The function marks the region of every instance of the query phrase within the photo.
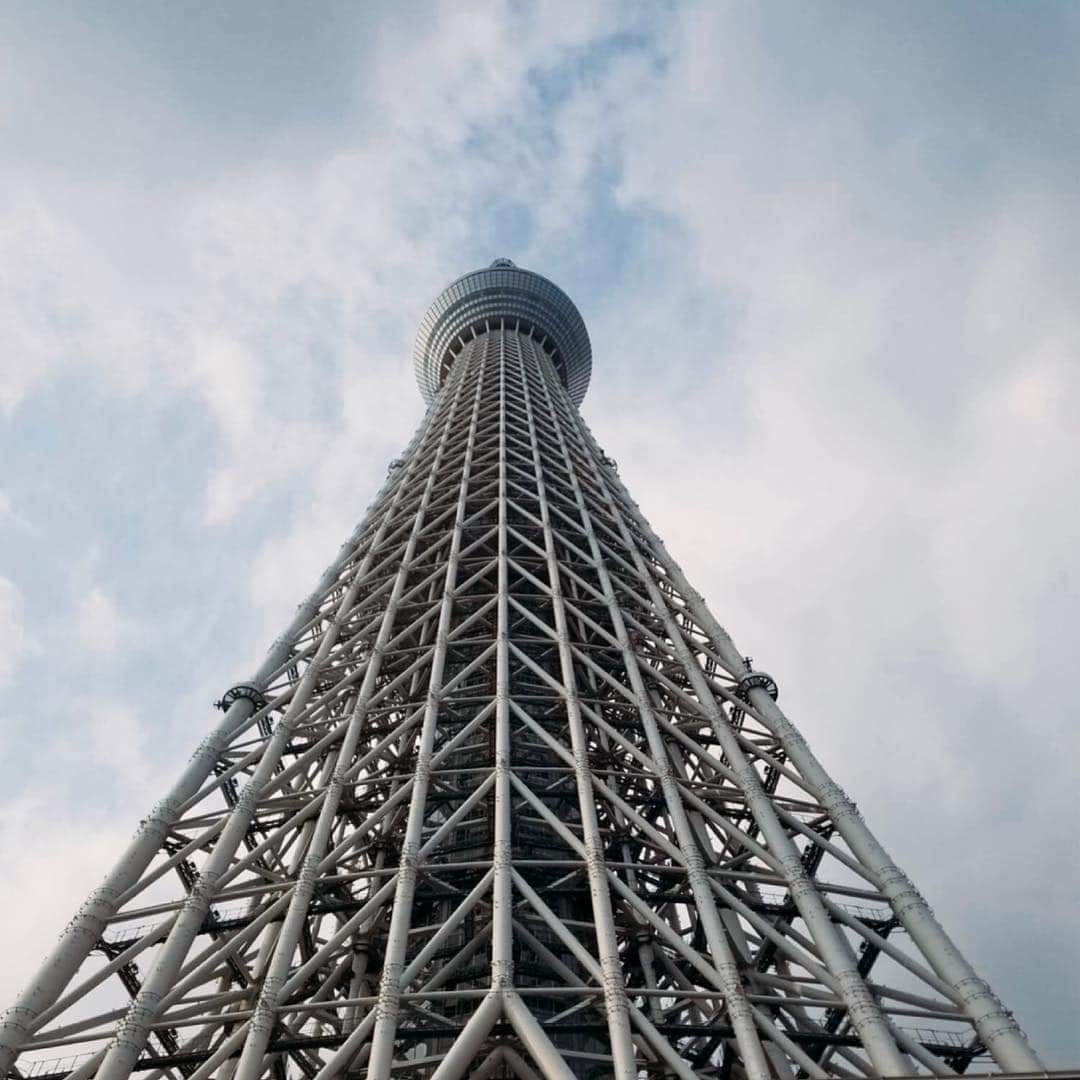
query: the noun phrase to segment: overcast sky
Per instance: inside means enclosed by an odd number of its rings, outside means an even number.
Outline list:
[[[652,522],[742,649],[778,679],[783,705],[1053,1065],[1078,1063],[1080,643],[1080,6],[1065,4],[648,4],[52,3],[7,1],[0,12],[0,858],[0,1004],[6,1004],[215,717],[210,702],[250,672],[352,528],[423,413],[410,368],[411,340],[426,305],[451,278],[503,255],[552,278],[579,304],[594,342],[594,378],[582,411]]]

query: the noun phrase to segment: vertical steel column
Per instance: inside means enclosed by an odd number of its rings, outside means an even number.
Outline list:
[[[510,704],[509,656],[510,646],[508,533],[507,518],[507,447],[505,346],[504,335],[498,334],[499,363],[498,394],[498,491],[495,734],[494,840],[492,858],[494,872],[492,915],[493,922],[491,986],[502,992],[514,985],[512,926],[513,890],[511,878],[512,858],[512,834]]]
[[[498,534],[498,596],[496,638],[495,783],[495,832],[493,850],[492,954],[491,979],[493,993],[497,994],[504,1014],[542,1071],[546,1080],[575,1080],[574,1076],[539,1023],[514,989],[513,924],[512,744],[510,731],[511,691],[509,669],[510,641],[508,532],[506,328],[504,323],[498,330],[499,355]]]

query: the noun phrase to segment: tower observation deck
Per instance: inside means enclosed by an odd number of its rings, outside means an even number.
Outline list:
[[[531,336],[548,355],[572,401],[580,407],[591,377],[591,347],[585,324],[575,305],[564,292],[541,275],[515,266],[511,260],[500,257],[487,268],[467,273],[450,284],[432,303],[421,322],[414,349],[414,366],[423,399],[430,405],[454,362],[467,342],[497,326],[511,326],[515,332]]]
[[[222,716],[72,921],[0,1027],[0,1077],[58,1080],[276,1080],[505,1078],[747,1080],[1043,1071],[1017,1022],[972,967],[779,705],[777,681],[744,658],[653,531],[578,413],[592,374],[589,336],[574,303],[547,279],[502,259],[453,281],[424,314],[413,356],[427,414],[366,513],[256,672],[221,695]]]

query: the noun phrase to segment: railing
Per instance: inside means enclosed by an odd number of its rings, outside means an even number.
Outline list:
[[[20,1057],[18,1065],[20,1074],[26,1078],[33,1078],[57,1076],[63,1076],[73,1071],[94,1056],[90,1051],[61,1057],[28,1061]]]
[[[893,917],[891,909],[883,905],[875,907],[847,902],[843,902],[833,899],[834,904],[847,913],[864,922],[871,923],[887,922]],[[785,903],[789,902],[789,895],[784,889],[765,887],[759,889],[759,898],[761,903],[770,907],[783,907]]]
[[[123,943],[133,943],[164,923],[164,919],[157,921],[145,922],[132,925],[122,922],[111,924],[105,931],[102,937],[104,943],[112,945]],[[247,902],[228,905],[220,905],[213,907],[206,923],[210,929],[216,921],[226,923],[236,920],[248,918],[252,914]]]
[[[909,1027],[903,1026],[902,1030],[916,1041],[926,1046],[939,1048],[950,1047],[959,1050],[967,1048],[970,1044],[972,1036],[970,1030],[966,1033],[955,1030]]]

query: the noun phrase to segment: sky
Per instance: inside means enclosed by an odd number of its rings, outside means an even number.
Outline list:
[[[411,340],[427,305],[450,279],[501,256],[551,277],[577,302],[592,336],[595,372],[582,412],[657,531],[743,651],[777,679],[783,706],[1052,1066],[1078,1065],[1080,678],[1080,294],[1080,6],[1048,3],[415,3],[8,3],[0,13],[0,864],[0,1000],[9,1001],[211,724],[215,698],[250,674],[358,520],[424,412],[410,366]]]

